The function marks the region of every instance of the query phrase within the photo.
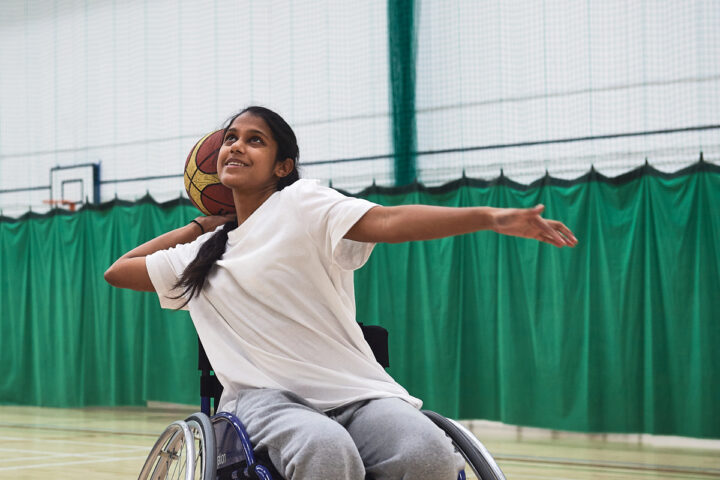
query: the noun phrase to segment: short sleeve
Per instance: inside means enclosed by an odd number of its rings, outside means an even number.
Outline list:
[[[357,242],[343,238],[352,227],[371,209],[379,205],[363,199],[346,196],[333,189],[319,185],[316,180],[298,180],[292,187],[294,191],[293,200],[298,210],[298,214],[305,220],[311,233],[319,243],[325,245],[333,262],[341,268],[348,270],[354,270],[365,264],[375,244],[366,242]]]
[[[170,249],[158,251],[146,257],[146,265],[149,276],[157,294],[162,308],[171,309],[182,309],[187,310],[187,305],[183,306],[187,299],[185,296],[179,296],[183,289],[173,289],[174,286],[187,266],[195,257],[200,247],[213,233],[209,232],[199,237],[193,242],[186,244],[180,244]]]

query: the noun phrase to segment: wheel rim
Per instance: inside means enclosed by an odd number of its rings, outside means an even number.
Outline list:
[[[441,415],[431,411],[424,410],[421,412],[440,428],[449,438],[452,442],[457,452],[461,454],[465,461],[465,469],[464,473],[467,479],[498,480],[506,480],[504,475],[495,461],[487,450],[477,438],[463,426],[459,423],[446,418]],[[462,478],[461,474],[458,478]]]
[[[188,420],[187,423],[193,437],[194,455],[193,461],[194,469],[192,478],[197,479],[202,479],[206,464],[206,459],[203,453],[205,451],[203,443],[203,434],[200,426],[195,420]]]
[[[168,426],[160,437],[151,451],[139,477],[140,480],[194,480],[195,460],[195,447],[194,434],[185,422],[179,421]]]
[[[496,479],[505,479],[504,475],[490,453],[482,443],[476,438],[474,434],[458,422],[451,419],[446,419],[451,423],[466,436],[467,440],[472,443],[485,459],[487,467],[491,470]],[[476,473],[474,469],[470,466],[468,459],[463,455],[466,461],[466,468],[465,472],[468,480],[473,479],[479,479],[479,472]]]

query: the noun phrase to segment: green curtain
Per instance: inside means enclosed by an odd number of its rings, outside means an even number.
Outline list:
[[[649,166],[611,181],[593,173],[577,182],[541,181],[527,189],[503,179],[493,184],[463,180],[446,189],[411,189],[393,195],[376,188],[366,198],[384,204],[421,203],[454,206],[485,205],[526,208],[543,202],[547,217],[562,219],[576,234],[581,243],[574,249],[559,249],[538,242],[485,232],[429,242],[377,246],[366,267],[355,276],[360,321],[377,320],[391,331],[391,373],[413,393],[423,398],[427,407],[456,418],[481,418],[554,429],[599,432],[638,432],[720,438],[720,174],[720,169],[700,162],[682,175],[662,175]]]
[[[703,162],[677,175],[664,175],[648,167],[611,180],[594,173],[572,183],[547,178],[528,187],[502,179],[492,183],[463,179],[440,188],[371,188],[360,195],[383,205],[418,203],[453,206],[485,205],[524,207],[545,203],[548,217],[562,219],[577,235],[581,243],[574,249],[559,249],[537,242],[484,232],[436,241],[377,246],[367,265],[356,273],[357,319],[389,328],[391,373],[429,408],[455,418],[483,418],[515,424],[579,431],[638,432],[720,438],[720,318],[720,168]],[[0,360],[6,373],[0,377],[0,403],[54,406],[137,405],[152,400],[197,404],[196,339],[186,313],[161,310],[154,294],[115,290],[104,283],[102,272],[117,257],[144,240],[188,222],[197,212],[185,202],[161,205],[146,201],[135,204],[117,203],[66,215],[28,216],[17,221],[0,220],[0,302],[2,308]]]
[[[119,256],[141,243],[185,223],[196,215],[196,211],[183,201],[160,206],[149,200],[134,204],[117,203],[97,209],[84,209],[72,215],[28,215],[19,222],[0,221],[0,303],[3,307],[0,328],[2,343],[0,359],[6,373],[0,377],[0,403],[66,407],[93,405],[140,405],[149,400],[184,403],[197,403],[197,341],[188,314],[159,309],[156,295],[115,289],[104,282],[103,271]]]
[[[417,180],[416,155],[417,146],[415,100],[416,22],[416,0],[394,0],[387,2],[389,71],[390,75],[390,102],[392,113],[392,137],[394,156],[394,168],[395,186],[409,185]]]

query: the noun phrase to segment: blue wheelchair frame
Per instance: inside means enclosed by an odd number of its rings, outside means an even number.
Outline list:
[[[217,479],[256,478],[263,480],[277,480],[270,468],[257,460],[249,437],[242,423],[234,415],[224,412],[219,412],[210,419],[215,433]],[[238,477],[238,473],[242,473],[243,477]]]

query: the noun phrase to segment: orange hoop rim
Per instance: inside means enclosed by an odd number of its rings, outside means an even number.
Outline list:
[[[67,206],[72,213],[76,210],[76,205],[81,202],[72,201],[61,199],[57,200],[53,199],[43,200],[43,204],[48,204],[52,206]]]

